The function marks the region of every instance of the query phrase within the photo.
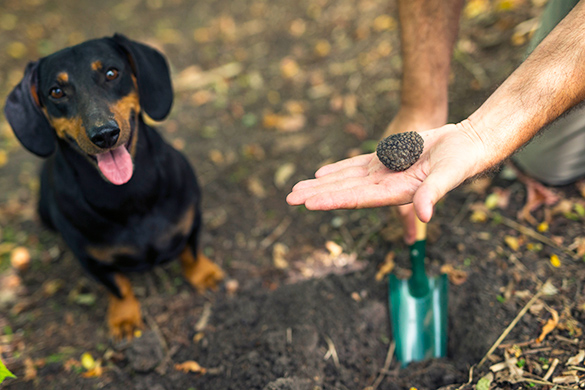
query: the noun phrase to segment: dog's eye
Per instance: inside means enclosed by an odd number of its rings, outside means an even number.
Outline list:
[[[59,87],[55,87],[50,90],[50,96],[56,99],[59,99],[65,96],[65,95],[64,91],[60,88]]]
[[[109,81],[113,80],[117,78],[119,74],[118,70],[114,68],[110,68],[106,73],[106,79]]]

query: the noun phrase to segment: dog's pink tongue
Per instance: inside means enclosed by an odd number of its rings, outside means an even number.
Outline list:
[[[108,152],[97,155],[98,166],[103,175],[113,184],[120,185],[129,181],[133,173],[133,166],[130,154],[124,146],[121,146]]]

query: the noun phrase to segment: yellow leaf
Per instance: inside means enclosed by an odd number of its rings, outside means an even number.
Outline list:
[[[476,17],[489,11],[490,6],[488,0],[469,0],[464,10],[465,16],[470,19]]]
[[[316,44],[314,50],[317,55],[321,57],[325,57],[326,56],[330,53],[331,49],[331,45],[330,44],[327,40],[321,39]]]
[[[491,210],[495,209],[498,205],[499,200],[498,198],[498,194],[494,193],[492,193],[486,197],[485,204],[486,207],[490,210]]]
[[[373,22],[373,28],[377,31],[392,30],[396,29],[397,25],[397,23],[395,19],[388,15],[384,14],[376,17]]]
[[[18,59],[22,58],[26,55],[27,51],[27,50],[26,46],[22,43],[17,41],[10,43],[7,47],[6,51],[9,56],[13,58]]]
[[[8,161],[8,155],[6,151],[2,149],[0,149],[0,168],[4,166]]]
[[[537,226],[537,230],[540,232],[544,232],[548,231],[549,227],[549,226],[548,222],[544,221]]]
[[[285,78],[290,79],[297,75],[300,71],[300,68],[297,62],[293,59],[289,57],[282,59],[280,63],[280,67],[281,75]]]
[[[478,223],[482,223],[486,221],[487,221],[487,215],[485,211],[481,210],[475,210],[472,214],[470,218],[471,222]]]
[[[82,354],[81,359],[81,363],[84,368],[89,371],[93,369],[98,365],[93,357],[89,352],[86,352]]]
[[[12,30],[18,25],[18,17],[13,14],[7,13],[3,13],[0,17],[0,29],[5,30],[7,31]]]
[[[559,257],[555,254],[552,254],[550,258],[551,265],[557,268],[561,266],[561,262]]]
[[[514,0],[501,0],[497,3],[496,8],[496,10],[500,12],[502,12],[512,10],[514,9],[516,5]]]
[[[509,236],[505,236],[504,240],[507,245],[514,251],[517,251],[520,247],[520,243],[517,237]]]

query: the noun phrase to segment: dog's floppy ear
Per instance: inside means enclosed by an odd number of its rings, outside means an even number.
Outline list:
[[[154,120],[161,120],[165,118],[170,111],[173,100],[173,93],[169,69],[166,61],[163,55],[158,51],[148,46],[129,39],[123,35],[119,34],[115,34],[112,39],[122,47],[129,57],[130,62],[137,79],[140,103],[145,112]]]
[[[38,77],[37,72],[38,66],[38,62],[30,62],[27,66],[22,80],[12,91],[7,98],[4,109],[5,115],[15,134],[24,147],[34,154],[45,158],[54,152],[56,143],[56,137],[54,131],[43,113],[39,102],[38,93]]]

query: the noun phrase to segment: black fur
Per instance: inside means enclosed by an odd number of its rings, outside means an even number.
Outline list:
[[[113,37],[89,41],[53,54],[29,65],[21,82],[10,94],[5,107],[6,116],[18,138],[29,151],[43,157],[49,156],[42,168],[39,213],[46,225],[60,232],[66,242],[86,270],[120,298],[120,292],[113,277],[116,272],[142,271],[177,257],[187,244],[196,255],[199,228],[201,223],[200,209],[200,193],[195,174],[184,156],[167,144],[155,130],[144,123],[141,114],[133,112],[129,121],[134,132],[130,137],[137,137],[133,160],[134,170],[131,179],[123,185],[114,185],[102,176],[91,153],[85,151],[79,140],[58,136],[47,118],[78,118],[87,133],[105,118],[111,118],[108,107],[135,89],[131,74],[135,79],[141,108],[154,119],[163,119],[170,111],[173,96],[168,66],[163,56],[156,50],[117,34]],[[120,71],[119,79],[114,83],[103,82],[100,72],[92,72],[90,65],[97,60],[115,64]],[[51,98],[49,91],[55,81],[53,76],[64,69],[72,78],[63,88],[68,96],[57,101]],[[103,261],[97,259],[87,250],[91,248],[125,248],[125,252]],[[168,235],[190,209],[195,211],[192,225],[188,232]],[[37,91],[38,96],[31,96],[31,92]]]

